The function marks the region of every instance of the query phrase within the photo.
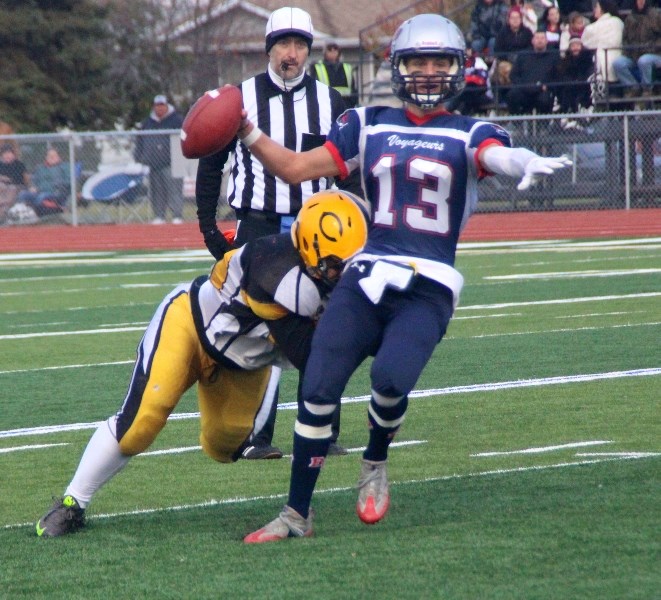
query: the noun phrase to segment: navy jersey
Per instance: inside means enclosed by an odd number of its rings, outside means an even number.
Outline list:
[[[332,127],[327,145],[344,174],[360,168],[367,197],[371,203],[372,219],[364,254],[378,256],[412,257],[420,272],[442,281],[442,277],[434,277],[431,271],[438,270],[438,263],[452,267],[460,233],[477,204],[477,182],[486,173],[481,171],[476,159],[478,150],[494,141],[508,147],[512,146],[509,134],[498,125],[465,116],[443,113],[421,120],[401,109],[380,107],[366,107],[346,111]]]

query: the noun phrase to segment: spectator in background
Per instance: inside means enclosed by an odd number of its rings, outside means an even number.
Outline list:
[[[533,6],[532,5],[529,0],[511,0],[511,8],[517,8],[521,11],[523,26],[529,29],[532,35],[538,28],[538,19]]]
[[[341,95],[344,101],[346,108],[354,108],[357,104],[358,97],[355,79],[351,65],[341,61],[341,50],[338,44],[333,40],[328,40],[325,45],[323,59],[314,64],[310,72],[310,76],[337,90]]]
[[[446,105],[447,111],[456,111],[463,115],[475,115],[473,114],[484,112],[486,106],[490,105],[493,101],[493,96],[490,83],[488,67],[483,59],[479,55],[475,55],[471,49],[467,47],[465,62],[465,88],[459,96],[450,100]]]
[[[624,21],[623,38],[623,54],[613,61],[613,68],[618,79],[622,83],[630,87],[625,91],[625,95],[634,96],[641,94],[648,96],[652,94],[654,68],[661,69],[661,10],[650,7],[651,0],[636,0],[631,12]]]
[[[495,53],[499,60],[506,60],[514,64],[517,54],[521,51],[530,51],[533,34],[529,29],[523,26],[522,13],[518,7],[512,7],[508,13],[506,26],[502,28],[496,38],[495,47]]]
[[[149,166],[150,172],[149,177],[150,197],[154,217],[152,224],[165,224],[167,210],[169,206],[172,213],[172,224],[179,224],[183,222],[183,195],[182,188],[173,177],[171,170],[170,135],[151,135],[137,136],[134,158],[137,162]],[[183,118],[168,101],[165,95],[160,94],[154,97],[152,112],[140,125],[140,129],[144,131],[178,129],[183,124]]]
[[[23,162],[18,159],[16,152],[13,146],[9,144],[4,144],[0,150],[0,182],[11,185],[30,187],[30,176]]]
[[[586,49],[596,50],[596,68],[597,76],[600,80],[614,83],[618,81],[613,66],[614,60],[621,55],[621,50],[624,24],[618,15],[618,6],[616,0],[596,0],[593,11],[595,21],[586,26],[581,37],[583,45]]]
[[[538,31],[532,37],[532,52],[522,52],[518,54],[514,63],[511,74],[512,88],[506,98],[510,114],[530,114],[535,110],[539,113],[550,113],[553,107],[554,97],[551,84],[556,80],[557,75],[556,71],[559,57],[558,53],[547,50],[547,39],[544,31]]]
[[[501,28],[505,25],[508,10],[508,6],[500,0],[478,0],[471,14],[470,25],[468,36],[472,50],[483,55],[493,55],[495,45],[496,37]]]
[[[562,25],[562,31],[560,37],[560,42],[559,46],[560,52],[564,54],[568,49],[570,40],[572,39],[581,38],[587,22],[586,18],[579,12],[573,11],[568,15],[566,24]]]
[[[0,223],[5,220],[5,216],[8,210],[15,202],[17,195],[22,187],[26,187],[30,185],[30,177],[24,164],[17,158],[14,147],[9,144],[4,144],[0,150]]]
[[[561,30],[561,22],[560,12],[557,6],[550,6],[544,11],[542,19],[542,24],[541,28],[545,31],[547,39],[548,47],[550,50],[559,49]]]
[[[499,104],[507,100],[511,84],[511,73],[514,62],[518,53],[530,51],[533,34],[528,28],[523,25],[521,10],[517,7],[511,7],[508,13],[506,26],[502,28],[496,39],[495,48],[496,59],[491,68],[491,80],[495,88],[497,88],[496,95]]]
[[[529,3],[532,7],[537,17],[538,23],[542,24],[544,21],[544,14],[546,10],[550,7],[558,7],[558,0],[529,0]]]
[[[14,135],[15,132],[12,126],[8,123],[4,121],[0,120],[0,135],[7,136]],[[16,157],[20,157],[20,149],[15,139],[4,139],[0,142],[3,146],[6,145],[10,145],[14,150]]]
[[[18,195],[18,202],[31,207],[38,216],[61,212],[66,204],[71,189],[70,184],[70,166],[68,162],[63,162],[56,148],[49,148],[46,152],[44,162],[35,168],[32,178],[32,184]]]
[[[583,48],[580,38],[573,38],[569,41],[567,54],[560,59],[557,69],[559,85],[558,92],[559,109],[560,113],[578,113],[581,108],[588,108],[591,104],[591,97],[588,79],[593,71],[593,64],[591,52]],[[560,124],[563,129],[580,128],[578,121],[562,118]]]

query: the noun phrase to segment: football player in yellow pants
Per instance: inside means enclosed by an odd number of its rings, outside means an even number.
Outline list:
[[[197,382],[201,427],[200,441],[203,451],[217,462],[236,462],[242,449],[268,413],[271,406],[263,406],[272,366],[304,369],[314,328],[329,295],[344,267],[344,262],[363,248],[367,233],[367,213],[362,200],[344,191],[323,191],[312,196],[301,209],[289,233],[260,238],[235,250],[230,250],[214,266],[210,274],[176,288],[160,303],[137,349],[137,357],[127,394],[119,411],[100,426],[90,440],[75,473],[64,494],[36,524],[38,536],[54,537],[74,532],[85,524],[85,511],[95,493],[128,463],[131,457],[146,450],[160,432],[185,391]]]

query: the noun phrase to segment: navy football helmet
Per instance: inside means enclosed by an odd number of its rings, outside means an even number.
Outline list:
[[[397,98],[424,108],[433,108],[459,95],[465,86],[465,72],[464,68],[466,44],[463,34],[453,22],[443,16],[432,14],[420,14],[402,23],[393,37],[390,56],[392,73],[391,82],[393,92]],[[443,56],[451,60],[449,72],[440,72],[434,75],[409,74],[405,65],[406,59],[421,55]]]

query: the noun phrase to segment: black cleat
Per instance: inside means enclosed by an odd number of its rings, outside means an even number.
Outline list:
[[[337,456],[346,455],[349,453],[347,449],[336,442],[331,442],[328,449],[327,456]]]
[[[85,525],[85,510],[81,508],[75,498],[68,494],[65,498],[57,499],[47,513],[40,519],[36,525],[36,532],[39,537],[55,537],[76,532]]]
[[[241,454],[241,458],[250,460],[271,459],[279,459],[283,457],[283,453],[279,448],[268,445],[250,445],[245,448]]]

